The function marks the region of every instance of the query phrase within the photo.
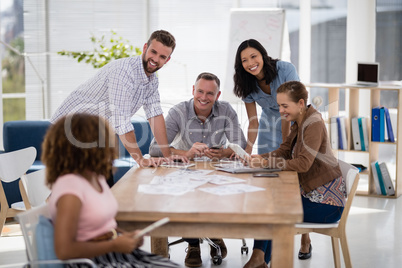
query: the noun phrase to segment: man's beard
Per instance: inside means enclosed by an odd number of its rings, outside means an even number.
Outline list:
[[[161,67],[157,67],[153,69],[149,69],[148,66],[148,61],[150,60],[146,61],[145,58],[145,53],[142,59],[144,70],[148,73],[153,73],[159,70],[160,68]]]

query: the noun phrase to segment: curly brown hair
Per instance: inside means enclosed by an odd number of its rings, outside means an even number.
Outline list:
[[[81,175],[90,181],[89,173],[94,173],[98,175],[102,175],[108,178],[112,171],[113,160],[117,158],[116,147],[116,136],[104,119],[98,116],[86,114],[79,113],[71,115],[68,115],[60,119],[48,129],[42,147],[42,155],[41,159],[46,166],[46,182],[50,188],[60,176],[72,173]]]

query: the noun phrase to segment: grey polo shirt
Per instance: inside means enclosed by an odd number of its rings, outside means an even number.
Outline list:
[[[199,142],[207,144],[210,147],[214,145],[225,145],[228,141],[232,143],[239,144],[242,148],[246,148],[246,140],[239,124],[237,115],[235,111],[228,102],[222,101],[216,101],[212,109],[211,113],[203,123],[195,114],[193,98],[191,100],[179,103],[170,109],[165,120],[166,122],[167,136],[169,145],[179,150],[189,150],[195,142]],[[150,156],[163,156],[156,141],[153,139],[150,146]]]

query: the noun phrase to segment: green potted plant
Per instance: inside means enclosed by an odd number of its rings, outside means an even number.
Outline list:
[[[65,50],[58,52],[59,55],[72,57],[79,62],[84,62],[90,64],[95,68],[100,68],[108,63],[113,60],[142,54],[140,48],[132,46],[127,39],[123,39],[123,37],[117,36],[117,32],[111,31],[111,35],[110,39],[105,37],[105,34],[100,38],[98,38],[93,35],[90,37],[91,41],[94,45],[94,50],[92,51],[83,52],[65,51]]]

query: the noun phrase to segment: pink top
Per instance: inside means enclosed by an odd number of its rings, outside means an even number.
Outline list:
[[[55,223],[56,219],[57,211],[56,205],[59,198],[64,195],[69,194],[74,195],[80,199],[82,206],[80,213],[76,237],[77,241],[86,241],[108,232],[117,226],[116,222],[114,218],[118,209],[118,204],[105,180],[103,176],[99,177],[99,181],[102,188],[102,192],[98,192],[86,179],[79,175],[75,174],[67,174],[58,178],[52,187],[52,192],[49,201],[50,211],[52,219]]]

